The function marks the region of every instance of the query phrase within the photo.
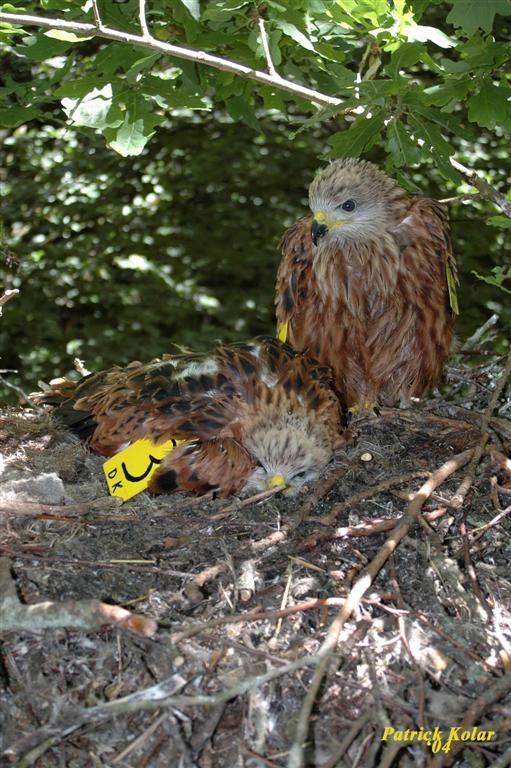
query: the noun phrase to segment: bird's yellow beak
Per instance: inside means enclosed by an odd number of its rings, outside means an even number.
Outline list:
[[[277,487],[275,486],[283,485],[287,485],[285,478],[280,474],[276,474],[272,476],[267,480],[267,481],[268,488]]]
[[[317,245],[320,238],[324,236],[329,231],[341,227],[349,223],[349,221],[344,219],[334,219],[326,213],[322,211],[317,211],[314,215],[311,227],[311,237],[314,245]]]

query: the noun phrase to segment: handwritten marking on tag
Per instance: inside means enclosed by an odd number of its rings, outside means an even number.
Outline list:
[[[172,439],[160,444],[156,444],[148,438],[136,441],[123,450],[108,459],[103,465],[103,469],[106,479],[110,495],[117,496],[126,501],[147,488],[150,480],[165,456],[177,446],[190,440],[182,440]]]

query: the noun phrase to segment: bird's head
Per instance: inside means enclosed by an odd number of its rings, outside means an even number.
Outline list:
[[[245,491],[256,492],[280,485],[286,485],[285,494],[297,494],[304,484],[317,478],[333,456],[333,443],[325,426],[304,413],[288,412],[271,418],[265,416],[255,422],[252,428],[245,434],[244,445],[257,465],[247,481]]]
[[[350,241],[354,242],[369,241],[380,238],[386,231],[396,226],[403,217],[406,194],[396,182],[370,162],[350,158],[335,161],[317,173],[309,188],[309,200],[311,210],[314,216],[310,234],[315,245]]]

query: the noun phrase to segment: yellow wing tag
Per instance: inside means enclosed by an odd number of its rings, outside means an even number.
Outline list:
[[[157,445],[149,439],[140,439],[131,444],[126,448],[107,460],[103,465],[105,475],[110,495],[120,497],[124,502],[142,491],[148,486],[151,477],[157,469],[166,454],[173,450],[177,445],[190,441],[173,439]]]
[[[446,264],[447,286],[448,285],[449,300],[451,309],[454,314],[460,315],[457,295],[456,282],[454,274],[451,266],[448,261]]]
[[[285,342],[287,341],[288,331],[288,324],[287,322],[283,323],[279,322],[277,325],[277,339],[280,341]]]

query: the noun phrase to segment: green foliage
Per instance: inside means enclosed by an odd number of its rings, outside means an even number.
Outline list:
[[[481,280],[489,284],[497,287],[501,290],[511,295],[511,290],[503,285],[505,280],[511,280],[511,267],[507,268],[497,266],[492,269],[492,275],[488,275],[484,276],[479,274],[474,270],[474,274]]]
[[[159,46],[167,42],[196,51],[204,51],[261,72],[268,71],[259,21],[264,22],[269,50],[281,78],[308,86],[326,97],[340,98],[337,124],[331,132],[331,156],[360,155],[382,139],[389,154],[388,167],[402,168],[432,159],[445,179],[455,184],[461,180],[448,163],[459,137],[469,129],[511,130],[511,90],[504,74],[511,58],[511,47],[490,34],[511,12],[511,0],[453,0],[444,4],[433,0],[308,0],[253,2],[238,0],[178,0],[154,0],[147,3],[146,16],[154,42],[138,45],[110,41],[70,30],[48,30],[3,23],[2,32],[10,41],[14,54],[29,65],[40,64],[27,90],[27,78],[12,77],[0,94],[0,123],[9,127],[19,125],[20,109],[28,108],[27,119],[34,119],[51,103],[55,119],[102,132],[107,144],[122,156],[139,155],[164,119],[182,109],[207,109],[224,105],[231,117],[261,132],[257,111],[262,97],[266,108],[276,109],[292,119],[296,107],[315,113],[319,107],[310,96],[288,93],[276,79],[274,89],[232,73],[172,56]],[[15,10],[89,24],[94,23],[92,4],[49,2],[3,3],[2,10]],[[136,0],[120,4],[102,0],[97,5],[105,26],[141,36]]]
[[[218,338],[228,340],[273,329],[273,278],[278,260],[278,239],[285,227],[306,209],[305,189],[320,158],[365,155],[381,164],[410,191],[448,198],[473,191],[449,162],[453,155],[497,185],[510,176],[511,85],[509,81],[511,0],[174,0],[147,0],[146,15],[153,41],[136,43],[97,36],[95,30],[52,29],[0,20],[0,135],[4,159],[1,171],[4,229],[0,252],[7,260],[0,284],[21,288],[20,298],[10,302],[0,325],[1,367],[18,368],[32,381],[68,371],[71,356],[82,356],[95,367],[158,354],[169,348],[170,340],[205,348]],[[483,200],[452,205],[453,239],[462,274],[459,327],[471,332],[482,320],[487,307],[511,320],[507,297],[509,219]],[[0,2],[0,10],[94,25],[92,3],[58,0]],[[138,1],[97,0],[103,25],[130,35],[141,36]],[[276,76],[271,79],[260,27],[262,19]],[[259,81],[233,70],[232,62],[267,76]],[[167,44],[191,51],[192,61],[164,49]],[[204,54],[221,58],[220,68],[203,63]],[[470,276],[493,269],[479,282]],[[306,88],[289,92],[285,83]]]

